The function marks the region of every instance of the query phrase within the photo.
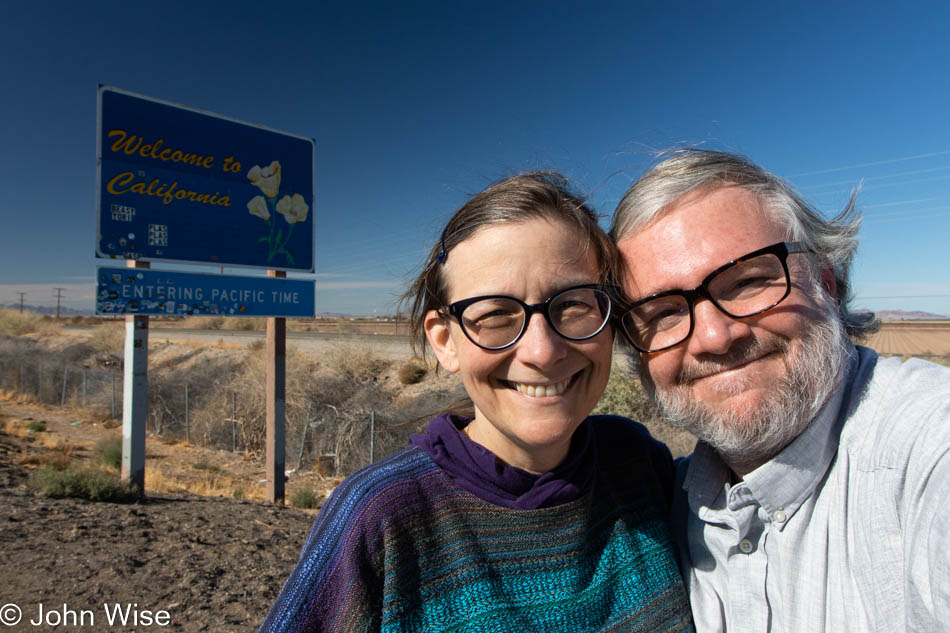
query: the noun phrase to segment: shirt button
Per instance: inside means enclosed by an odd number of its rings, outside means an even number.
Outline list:
[[[740,541],[739,546],[740,551],[748,555],[753,550],[753,546],[752,542],[748,539],[744,539]]]
[[[772,514],[772,518],[774,522],[779,523],[784,523],[787,519],[787,514],[782,510],[777,510]]]

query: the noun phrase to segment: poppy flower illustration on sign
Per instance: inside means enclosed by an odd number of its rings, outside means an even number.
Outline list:
[[[284,196],[277,202],[281,177],[281,169],[279,161],[275,160],[265,167],[255,165],[249,170],[247,177],[252,184],[260,189],[264,195],[255,196],[246,204],[250,214],[258,217],[268,225],[268,235],[258,238],[258,243],[266,244],[268,251],[267,263],[272,263],[278,256],[283,255],[288,265],[294,265],[294,258],[286,248],[296,224],[306,220],[309,208],[303,196],[298,193]],[[283,222],[278,221],[277,215],[282,216]]]

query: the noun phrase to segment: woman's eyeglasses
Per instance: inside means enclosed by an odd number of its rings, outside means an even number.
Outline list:
[[[541,312],[553,330],[563,338],[574,341],[590,339],[602,331],[610,319],[612,306],[610,288],[599,284],[588,284],[569,287],[559,291],[542,303],[528,304],[516,298],[503,295],[490,295],[474,297],[455,302],[446,307],[447,312],[456,319],[466,337],[479,347],[486,350],[501,350],[514,345],[524,334],[530,317],[537,312]]]

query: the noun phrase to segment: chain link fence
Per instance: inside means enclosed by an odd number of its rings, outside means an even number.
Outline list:
[[[326,475],[344,475],[405,447],[410,434],[422,431],[429,416],[460,396],[459,391],[427,391],[414,398],[399,398],[381,388],[379,376],[400,364],[366,357],[355,365],[353,350],[342,351],[343,365],[298,355],[288,356],[285,416],[287,470],[315,469]],[[265,388],[263,352],[249,352],[214,363],[149,369],[147,434],[217,449],[241,452],[263,459],[265,447]],[[8,338],[0,343],[0,389],[47,405],[80,407],[91,417],[121,420],[123,403],[123,371],[121,358],[82,346],[63,352],[47,351],[27,341]]]

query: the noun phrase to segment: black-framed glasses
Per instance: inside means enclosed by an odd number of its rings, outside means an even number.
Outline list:
[[[701,298],[709,299],[721,312],[733,318],[751,317],[775,307],[791,293],[791,282],[787,262],[788,254],[808,252],[800,242],[780,242],[755,251],[724,264],[708,275],[697,288],[690,290],[671,290],[655,294],[632,303],[620,315],[620,323],[627,338],[638,351],[650,353],[665,350],[686,340],[692,333],[694,325],[693,313],[695,302]]]
[[[562,289],[542,303],[528,304],[516,298],[503,295],[490,295],[473,297],[455,302],[446,307],[447,312],[456,319],[467,338],[480,348],[491,351],[504,349],[514,345],[522,336],[532,315],[539,311],[554,331],[563,338],[574,341],[590,339],[600,333],[609,322],[612,309],[611,288],[600,284],[585,284]]]

